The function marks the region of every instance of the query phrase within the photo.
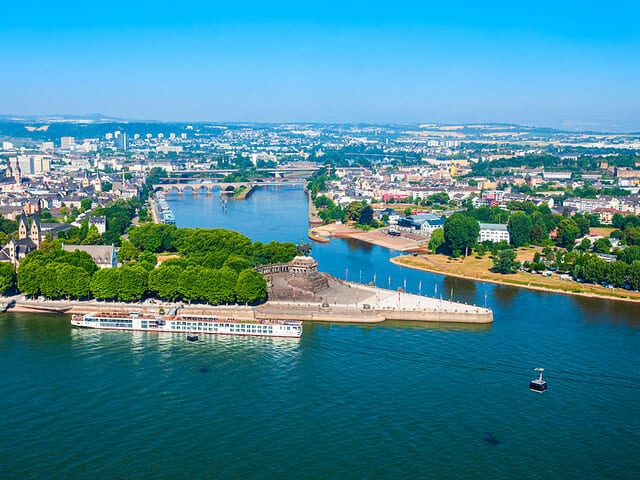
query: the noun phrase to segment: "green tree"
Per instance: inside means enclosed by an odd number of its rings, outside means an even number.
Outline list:
[[[618,213],[617,213],[613,215],[612,220],[612,224],[615,228],[622,229],[624,228],[625,222],[624,216]]]
[[[630,265],[633,261],[640,260],[640,246],[634,246],[628,246],[618,254],[618,260],[621,260]]]
[[[146,262],[152,265],[154,269],[158,261],[157,256],[152,253],[149,251],[144,251],[139,254],[138,258],[138,262]]]
[[[225,262],[223,266],[228,267],[239,273],[242,271],[251,267],[251,263],[248,259],[241,257],[237,255],[230,255]]]
[[[468,217],[460,213],[455,213],[446,219],[444,225],[444,234],[445,244],[453,256],[457,257],[466,250],[471,250],[477,242],[479,231],[479,224],[474,218]]]
[[[559,222],[558,227],[557,240],[559,245],[566,248],[574,246],[575,240],[580,236],[580,230],[577,224],[572,219],[564,218]]]
[[[92,200],[89,198],[85,198],[81,200],[81,207],[82,211],[86,211],[91,209],[92,204]]]
[[[516,261],[516,253],[514,249],[504,249],[499,251],[497,257],[493,258],[494,265],[493,270],[498,273],[504,274],[508,274],[515,273],[519,267],[520,263]]]
[[[62,289],[59,281],[58,272],[62,267],[53,263],[49,263],[42,266],[40,272],[40,292],[47,298],[55,299],[61,295]]]
[[[133,260],[137,259],[138,255],[140,254],[140,250],[133,245],[133,243],[127,240],[124,240],[121,245],[118,251],[118,262],[123,263]]]
[[[199,266],[190,266],[181,272],[179,279],[178,286],[180,294],[186,301],[198,301],[203,300],[201,293],[203,290],[201,285],[202,281],[204,268]]]
[[[346,211],[346,215],[349,220],[357,222],[359,219],[362,211],[366,204],[366,202],[358,201],[353,201],[347,206]]]
[[[118,298],[120,279],[120,275],[121,269],[115,268],[105,268],[99,270],[93,274],[90,283],[90,290],[95,298],[105,300],[114,300]]]
[[[508,229],[510,236],[511,244],[517,247],[519,247],[529,243],[533,226],[530,216],[523,212],[514,212],[510,217],[508,223]]]
[[[163,264],[149,273],[148,281],[149,289],[161,299],[174,301],[180,298],[180,277],[183,269],[180,266],[163,263]]]
[[[627,274],[630,266],[626,263],[621,261],[615,261],[608,264],[606,274],[608,281],[616,287],[620,287],[624,285],[626,280]]]
[[[235,288],[235,294],[238,302],[243,303],[253,304],[265,301],[267,297],[267,286],[264,277],[260,274],[250,269],[241,271],[238,276]]]
[[[444,232],[443,228],[436,228],[431,234],[429,242],[429,248],[432,253],[437,253],[438,249],[439,249],[445,244]]]
[[[606,238],[600,238],[595,241],[593,245],[593,251],[597,253],[609,253],[611,248],[611,242]]]
[[[235,288],[236,286],[239,274],[229,267],[224,267],[218,270],[211,270],[210,274],[210,278],[216,280],[207,282],[206,297],[205,299],[212,304],[225,304],[234,302],[236,298]]]
[[[68,264],[65,264],[55,267],[56,272],[57,292],[59,297],[72,298],[80,299],[88,297],[90,293],[90,282],[91,278],[87,271],[80,267],[76,267]]]
[[[640,227],[627,225],[624,230],[624,240],[627,245],[633,245],[640,246]]]
[[[373,218],[373,210],[370,205],[365,205],[361,211],[359,216],[358,223],[362,225],[371,225]]]
[[[17,284],[19,291],[28,296],[35,296],[40,293],[41,273],[41,265],[36,262],[25,262],[26,259],[21,262],[21,265],[17,276]]]
[[[118,291],[118,299],[127,302],[140,300],[145,294],[148,288],[148,274],[147,270],[140,266],[133,264],[128,264],[118,269],[120,272]]]
[[[607,263],[595,255],[587,255],[582,256],[580,264],[579,262],[576,267],[578,275],[573,275],[584,279],[585,281],[593,283],[601,283],[606,279]]]
[[[0,294],[5,294],[9,290],[15,286],[16,282],[16,272],[14,267],[9,263],[4,262],[0,262]]]
[[[588,234],[590,229],[590,223],[589,219],[581,214],[577,213],[579,214],[574,215],[573,219],[576,224],[578,227],[580,232],[579,236],[583,236]]]
[[[634,290],[640,290],[640,260],[634,260],[629,267],[627,275],[628,280],[630,287]]]
[[[591,246],[591,242],[589,239],[585,238],[581,241],[581,242],[576,248],[582,252],[586,252],[590,250]]]
[[[173,250],[174,237],[176,233],[176,229],[175,225],[156,224],[149,223],[143,225],[131,227],[128,231],[129,239],[135,247],[142,251],[149,251],[153,253],[158,253]]]

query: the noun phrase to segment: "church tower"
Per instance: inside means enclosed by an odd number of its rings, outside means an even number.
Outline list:
[[[16,161],[16,165],[14,171],[13,171],[15,183],[18,184],[22,183],[21,182],[21,170],[19,165]]]
[[[42,238],[41,227],[39,219],[37,215],[33,215],[33,220],[31,226],[30,233],[29,237],[38,249],[40,246],[41,240]]]
[[[24,239],[28,238],[29,234],[29,228],[28,219],[26,214],[23,210],[20,216],[19,222],[18,225],[18,238],[20,239]]]

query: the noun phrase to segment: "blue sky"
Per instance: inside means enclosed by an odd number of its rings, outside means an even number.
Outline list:
[[[573,129],[640,131],[640,7],[631,2],[548,1],[494,2],[333,1],[315,2],[198,2],[187,0],[167,5],[156,2],[89,2],[85,0],[3,5],[0,20],[0,114],[101,113],[127,118],[198,121],[432,122],[508,122]]]

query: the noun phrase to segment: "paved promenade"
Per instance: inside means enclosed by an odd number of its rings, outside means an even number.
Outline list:
[[[218,306],[165,302],[155,300],[133,303],[92,301],[39,300],[25,299],[22,295],[2,298],[3,303],[13,303],[8,311],[39,313],[85,313],[104,310],[119,311],[137,310],[152,313],[159,313],[161,307],[166,314],[173,308],[179,308],[179,312],[188,312],[240,318],[275,319],[284,319],[308,321],[376,323],[386,320],[451,323],[491,323],[493,319],[492,310],[481,307],[432,298],[348,282],[332,278],[329,283],[329,288],[325,289],[313,299],[277,301],[270,301],[262,305],[255,306],[229,305]]]

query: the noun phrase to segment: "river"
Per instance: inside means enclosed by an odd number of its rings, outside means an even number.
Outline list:
[[[191,345],[182,336],[79,330],[71,328],[65,316],[4,315],[0,319],[0,478],[9,478],[309,478],[505,478],[629,478],[640,476],[636,447],[640,442],[640,315],[638,305],[531,291],[445,277],[395,266],[387,260],[398,253],[356,241],[333,240],[328,244],[314,244],[312,253],[323,271],[352,280],[408,289],[492,307],[495,320],[491,326],[473,327],[392,324],[373,325],[307,324],[300,340],[211,337]],[[179,226],[224,227],[238,230],[256,240],[299,241],[307,237],[306,201],[301,187],[260,188],[244,201],[229,201],[225,214],[217,196],[168,196]],[[550,389],[542,395],[528,391],[528,383],[538,366],[544,367]]]

